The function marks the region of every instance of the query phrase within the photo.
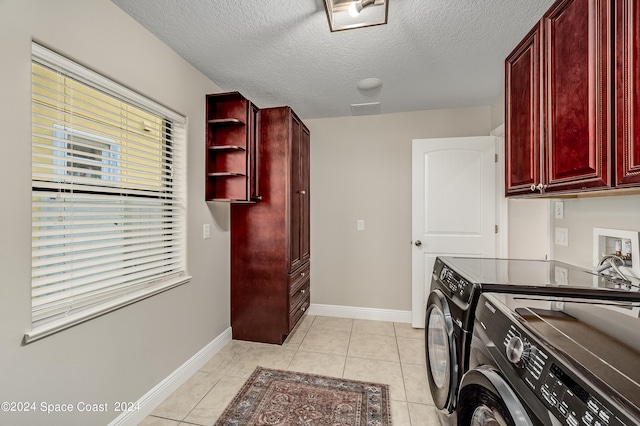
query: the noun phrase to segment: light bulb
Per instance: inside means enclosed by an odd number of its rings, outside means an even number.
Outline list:
[[[348,10],[351,17],[357,17],[359,14],[359,10],[358,10],[356,5],[357,3],[357,1],[355,1],[351,3]]]

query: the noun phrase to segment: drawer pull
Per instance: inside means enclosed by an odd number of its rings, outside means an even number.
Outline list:
[[[302,272],[301,275],[303,277],[307,274],[304,272]]]
[[[307,311],[306,310],[306,307],[302,307],[301,310],[303,312]]]
[[[302,289],[301,292],[303,294],[307,293],[306,292],[306,289]]]

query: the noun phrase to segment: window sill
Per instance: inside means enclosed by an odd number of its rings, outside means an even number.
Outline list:
[[[34,328],[23,336],[23,345],[28,344],[61,331],[72,327],[108,313],[158,294],[186,283],[191,280],[191,276],[180,276],[164,281],[162,284],[141,290],[119,298],[110,302],[42,325]]]

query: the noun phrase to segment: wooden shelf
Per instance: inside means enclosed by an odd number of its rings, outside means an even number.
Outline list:
[[[211,119],[207,120],[207,123],[213,125],[222,126],[229,125],[242,126],[246,124],[242,121],[238,119],[234,118],[214,118],[216,119]]]
[[[256,126],[259,119],[259,109],[237,92],[210,94],[206,96],[206,122],[205,165],[206,169],[205,196],[206,201],[219,201],[235,203],[240,202],[254,202],[258,199],[255,168],[257,163],[257,147]]]
[[[212,172],[214,173],[209,173],[207,174],[208,176],[213,178],[222,177],[246,177],[246,174],[242,173],[230,172]]]
[[[213,146],[209,146],[208,149],[212,151],[246,151],[246,148],[235,145],[215,145]]]

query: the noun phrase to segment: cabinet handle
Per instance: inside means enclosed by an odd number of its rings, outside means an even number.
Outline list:
[[[304,190],[302,190],[298,192],[302,195],[306,195],[306,191]]]
[[[307,274],[304,272],[302,272],[301,275],[303,277]]]
[[[306,292],[306,289],[302,289],[301,292],[303,294],[307,293]]]
[[[307,311],[306,310],[306,307],[302,307],[301,310],[303,312]]]
[[[531,184],[530,189],[533,192],[537,191],[536,190],[541,192],[547,188],[548,186],[548,185],[540,183],[536,186],[535,184]]]

